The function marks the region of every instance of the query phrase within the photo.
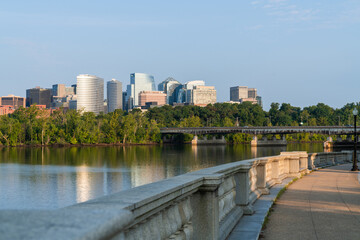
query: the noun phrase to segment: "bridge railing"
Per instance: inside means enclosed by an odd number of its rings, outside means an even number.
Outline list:
[[[253,203],[263,194],[268,194],[271,187],[289,177],[296,177],[308,172],[308,163],[310,169],[316,167],[347,162],[351,160],[351,152],[307,154],[306,152],[283,152],[277,156],[265,157],[235,162],[205,169],[124,191],[54,211],[0,211],[0,222],[5,223],[0,225],[0,235],[5,238],[16,239],[26,238],[47,239],[50,235],[54,239],[76,239],[80,238],[97,239],[225,239],[243,215],[254,214]]]

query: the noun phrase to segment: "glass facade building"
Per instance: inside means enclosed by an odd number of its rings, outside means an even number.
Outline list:
[[[205,82],[202,80],[193,80],[195,81],[190,81],[185,83],[182,88],[178,90],[177,98],[177,102],[180,103],[190,103],[190,97],[192,89],[194,89],[195,86],[205,86]]]
[[[170,77],[166,79],[158,85],[158,90],[161,91],[162,91],[167,94],[167,99],[166,103],[172,105],[173,103],[178,101],[178,95],[179,91],[182,87],[182,84],[173,78]]]
[[[76,87],[77,95],[77,110],[82,110],[86,112],[93,112],[98,115],[100,112],[104,112],[104,80],[101,78],[93,75],[83,74],[77,76],[77,89]]]
[[[112,80],[107,82],[107,104],[108,112],[112,112],[116,110],[114,109],[122,109],[123,107],[123,101],[122,84],[121,82],[116,80],[117,79],[112,79]]]
[[[134,107],[139,106],[139,93],[142,91],[156,91],[154,77],[151,75],[143,73],[133,73],[131,74],[130,75],[130,83],[127,87],[127,99],[128,109],[132,109]]]

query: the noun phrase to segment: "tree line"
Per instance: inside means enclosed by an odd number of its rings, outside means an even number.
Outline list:
[[[54,110],[51,114],[46,110],[39,109],[35,106],[27,108],[20,108],[10,115],[0,116],[0,145],[12,146],[23,145],[45,145],[58,144],[62,145],[73,144],[145,144],[161,142],[160,127],[201,127],[205,126],[214,127],[249,126],[312,126],[349,125],[353,124],[352,110],[359,105],[354,103],[348,104],[338,110],[322,103],[304,108],[294,107],[287,103],[272,103],[269,112],[265,111],[258,105],[245,102],[241,104],[218,103],[204,107],[192,106],[179,106],[173,107],[168,105],[152,108],[143,113],[138,109],[127,112],[120,110],[111,113],[98,115],[88,112],[83,113],[73,110],[64,111],[63,109]],[[289,140],[310,141],[322,140],[324,136],[297,134],[299,135],[288,136]],[[234,143],[248,142],[252,137],[244,134],[229,134],[227,140]],[[181,141],[188,141],[193,137],[185,135],[180,137]]]

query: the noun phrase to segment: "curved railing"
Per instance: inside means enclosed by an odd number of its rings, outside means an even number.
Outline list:
[[[113,238],[122,239],[225,239],[243,216],[253,214],[253,204],[261,195],[269,193],[269,188],[289,177],[297,177],[316,167],[351,162],[353,152],[328,153],[284,152],[277,156],[265,157],[241,161],[204,169],[106,196],[58,210],[46,211],[35,210],[31,211],[10,210],[0,211],[0,235],[6,239],[109,239]]]

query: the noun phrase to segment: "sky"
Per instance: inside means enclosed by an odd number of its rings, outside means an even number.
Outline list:
[[[187,1],[135,0],[131,1],[113,0],[94,1],[90,0],[32,1],[6,0],[0,2],[0,96],[12,94],[25,97],[26,89],[38,86],[48,88],[57,83],[69,85],[76,83],[76,76],[80,74],[94,74],[108,81],[114,78],[122,82],[124,91],[133,72],[149,73],[155,77],[156,85],[168,77],[172,77],[183,83],[193,80],[204,80],[208,86],[216,86],[218,102],[229,101],[231,86],[246,86],[258,89],[258,95],[262,96],[265,109],[269,109],[271,102],[288,103],[294,106],[305,107],[321,102],[338,109],[349,102],[359,102],[360,76],[360,0],[263,0]]]

